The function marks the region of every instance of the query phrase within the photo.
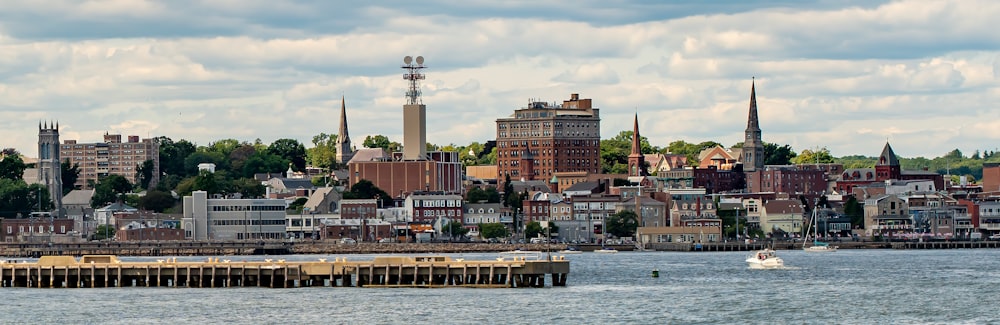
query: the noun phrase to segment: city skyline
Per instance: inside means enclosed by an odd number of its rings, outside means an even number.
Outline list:
[[[988,26],[988,18],[1000,12],[1000,4],[991,2],[907,1],[805,1],[788,8],[786,1],[673,2],[660,4],[624,0],[601,2],[384,2],[378,5],[310,1],[214,3],[133,1],[85,2],[44,1],[8,4],[0,15],[0,112],[2,144],[31,157],[37,156],[38,122],[59,121],[61,139],[98,142],[104,133],[185,139],[202,146],[228,137],[247,142],[294,138],[310,148],[312,135],[338,133],[341,96],[345,97],[353,143],[358,148],[366,135],[382,134],[401,143],[406,85],[399,68],[405,55],[424,55],[427,79],[422,82],[429,143],[463,145],[495,139],[495,121],[534,100],[557,102],[576,92],[602,110],[601,139],[632,129],[632,116],[638,110],[640,129],[653,145],[664,147],[672,141],[717,141],[726,146],[743,141],[752,77],[756,77],[757,103],[763,141],[790,145],[796,152],[826,146],[834,156],[855,155],[876,156],[887,140],[901,157],[937,157],[957,148],[967,156],[976,150],[995,150],[1000,136],[1000,114],[989,105],[1000,100],[1000,40]]]

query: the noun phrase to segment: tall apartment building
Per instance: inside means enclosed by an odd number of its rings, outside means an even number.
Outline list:
[[[104,134],[104,142],[92,143],[79,143],[75,140],[65,140],[60,148],[60,156],[64,161],[68,158],[71,164],[78,164],[80,173],[75,185],[83,189],[90,189],[88,184],[108,175],[121,175],[134,184],[138,181],[137,174],[139,167],[147,160],[152,160],[153,164],[152,178],[150,182],[150,187],[156,186],[159,179],[159,145],[156,139],[141,139],[137,136],[128,136],[127,142],[123,142],[120,134]]]
[[[556,172],[585,172],[597,174],[601,172],[600,147],[600,122],[599,109],[592,107],[592,99],[580,99],[578,94],[571,94],[570,99],[560,104],[532,101],[528,107],[517,109],[510,117],[497,119],[497,148],[498,180],[503,181],[508,174],[513,179],[550,179]]]

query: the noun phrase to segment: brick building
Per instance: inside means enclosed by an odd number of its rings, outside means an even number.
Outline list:
[[[554,173],[580,171],[596,174],[601,172],[600,143],[600,122],[599,109],[593,107],[591,99],[580,99],[578,94],[571,94],[570,98],[561,104],[531,101],[527,107],[518,109],[509,117],[496,119],[497,160],[498,168],[497,181],[502,182],[508,174],[513,179],[540,179],[549,180]]]
[[[141,139],[137,136],[132,135],[127,137],[127,141],[123,143],[121,134],[105,134],[103,142],[91,143],[79,143],[75,140],[65,140],[60,147],[60,158],[64,160],[69,159],[70,163],[79,164],[80,173],[75,185],[83,189],[89,189],[88,184],[108,175],[119,175],[124,177],[134,184],[138,181],[136,177],[138,169],[145,161],[151,160],[153,168],[151,175],[150,187],[155,186],[159,179],[159,142],[155,139]]]
[[[43,238],[47,241],[52,234],[61,235],[65,235],[73,231],[74,220],[70,219],[63,219],[37,218],[33,217],[24,219],[12,219],[8,218],[0,219],[0,236],[3,242],[37,242],[37,239],[33,240],[34,237]]]

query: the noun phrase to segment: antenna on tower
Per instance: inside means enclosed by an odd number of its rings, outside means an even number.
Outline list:
[[[409,81],[409,88],[406,93],[407,101],[407,105],[413,105],[422,104],[419,80],[425,79],[425,77],[420,71],[426,67],[423,64],[425,59],[421,56],[416,56],[414,65],[414,59],[410,56],[405,56],[403,60],[404,65],[400,67],[408,71],[403,75],[403,79]]]

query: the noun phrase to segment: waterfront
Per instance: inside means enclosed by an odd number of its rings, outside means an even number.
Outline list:
[[[0,308],[4,323],[143,323],[283,323],[304,322],[342,324],[366,322],[391,324],[408,323],[469,324],[473,323],[618,324],[713,323],[991,323],[995,317],[994,297],[1000,295],[1000,250],[990,249],[948,250],[845,250],[830,254],[809,254],[799,251],[778,251],[789,269],[779,270],[748,270],[743,260],[746,252],[675,253],[669,252],[624,252],[617,254],[582,254],[565,256],[572,261],[567,287],[525,290],[448,288],[436,289],[309,288],[287,289],[245,288],[204,289],[168,288],[43,289],[3,288],[4,302]],[[281,257],[291,260],[333,259],[334,255],[297,255]],[[448,254],[460,258],[492,258],[495,253]],[[351,260],[369,259],[374,255],[350,255]],[[660,278],[649,277],[653,268],[660,270]],[[262,256],[245,256],[247,260],[270,258]],[[203,257],[180,257],[195,262]],[[135,257],[124,260],[141,261],[151,259]]]

